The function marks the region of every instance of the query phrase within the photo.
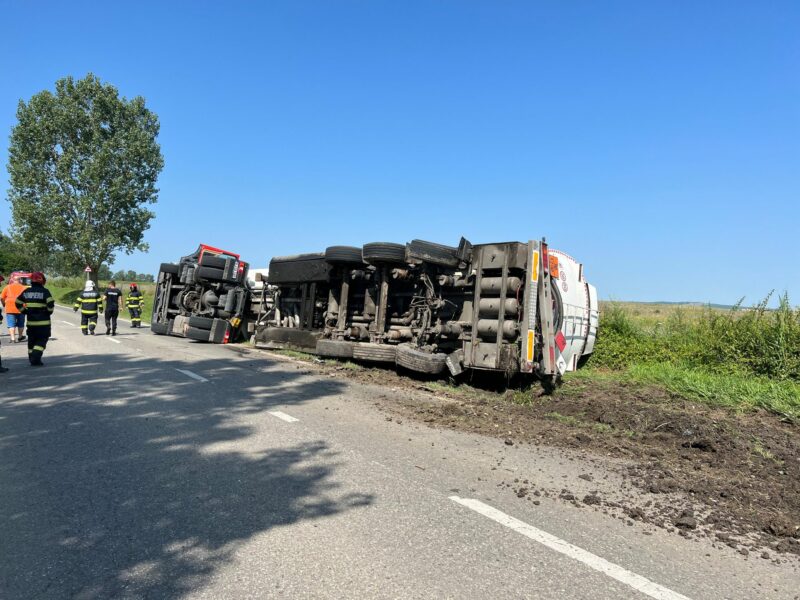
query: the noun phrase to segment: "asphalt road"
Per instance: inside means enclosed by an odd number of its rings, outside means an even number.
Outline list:
[[[374,405],[402,392],[315,375],[302,365],[264,354],[158,336],[123,325],[117,338],[81,336],[74,313],[58,308],[44,369],[28,368],[24,344],[12,345],[3,336],[2,363],[12,369],[0,382],[0,598],[590,598],[797,598],[799,576],[793,564],[776,564],[659,531],[650,531],[555,499],[541,498],[539,505],[508,492],[500,483],[522,477],[580,488],[587,468],[606,486],[619,485],[612,476],[558,449],[506,446],[501,441],[391,420]]]

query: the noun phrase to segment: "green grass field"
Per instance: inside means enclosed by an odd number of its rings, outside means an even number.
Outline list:
[[[659,386],[680,397],[739,410],[762,408],[792,421],[800,420],[800,309],[792,308],[787,297],[781,297],[777,309],[766,309],[769,298],[754,307],[723,309],[690,305],[684,306],[626,303],[602,303],[599,335],[595,351],[584,370],[568,375],[567,380],[603,378]]]

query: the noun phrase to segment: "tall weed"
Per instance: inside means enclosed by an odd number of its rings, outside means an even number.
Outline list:
[[[639,322],[620,305],[610,304],[601,315],[598,339],[590,364],[597,366],[618,369],[640,364],[655,364],[668,363],[720,374],[754,375],[780,380],[800,381],[800,309],[791,308],[788,295],[780,296],[777,309],[767,309],[770,296],[751,308],[743,308],[739,305],[726,312],[708,308],[689,317],[684,311],[677,309],[662,322],[651,325]]]

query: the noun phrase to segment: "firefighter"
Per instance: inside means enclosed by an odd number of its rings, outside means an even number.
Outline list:
[[[105,315],[106,335],[117,336],[117,320],[119,313],[120,300],[122,296],[122,291],[116,287],[116,282],[112,279],[104,293],[105,301]]]
[[[84,290],[77,298],[73,307],[75,311],[81,310],[81,330],[84,335],[95,335],[95,330],[97,322],[98,314],[103,312],[103,306],[102,297],[95,287],[95,283],[91,280],[87,280]]]
[[[139,291],[136,283],[131,283],[129,292],[126,299],[126,305],[129,311],[131,319],[131,327],[137,328],[141,328],[141,314],[143,307],[143,300],[142,293]]]
[[[42,272],[36,272],[31,275],[31,286],[24,290],[17,298],[15,303],[21,314],[25,314],[27,318],[28,352],[30,364],[34,366],[44,366],[41,359],[51,333],[51,323],[50,318],[54,310],[54,299],[49,290],[43,286],[47,280]]]

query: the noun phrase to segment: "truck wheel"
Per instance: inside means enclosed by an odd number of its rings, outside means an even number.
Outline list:
[[[220,269],[224,269],[226,265],[227,259],[217,256],[209,254],[204,254],[200,260],[199,265],[203,266]]]
[[[356,343],[353,347],[353,358],[359,360],[371,362],[379,362],[394,363],[396,359],[396,346],[384,344],[362,343]]]
[[[316,346],[316,351],[317,355],[340,358],[352,358],[354,343],[345,341],[322,339],[318,339]]]
[[[224,279],[224,274],[223,269],[216,268],[203,266],[199,266],[201,267],[197,267],[196,273],[196,277],[200,279],[219,281]]]
[[[150,329],[153,334],[162,335],[166,335],[168,331],[168,327],[169,327],[168,323],[163,323],[151,322]]]
[[[458,249],[456,248],[435,243],[422,240],[412,240],[408,245],[408,250],[409,256],[422,261],[441,266],[452,267],[458,266],[459,262],[457,255]]]
[[[210,337],[210,331],[206,329],[202,329],[195,327],[189,326],[186,331],[185,337],[194,340],[208,342]]]
[[[440,373],[445,369],[447,355],[442,353],[431,353],[423,351],[411,345],[401,345],[397,347],[396,358],[396,364],[407,369],[422,373],[435,375]]]
[[[176,264],[172,263],[162,263],[159,268],[159,272],[161,272],[173,275],[178,275],[180,267]]]
[[[325,251],[325,259],[328,263],[344,265],[356,265],[361,266],[365,263],[362,258],[362,249],[357,247],[345,246],[330,246]]]
[[[362,247],[362,255],[363,261],[370,264],[377,263],[384,263],[405,264],[405,245],[386,242],[374,242],[366,244]]]
[[[210,330],[213,324],[214,319],[205,317],[197,316],[191,316],[188,323],[190,327],[198,328],[199,329]]]

